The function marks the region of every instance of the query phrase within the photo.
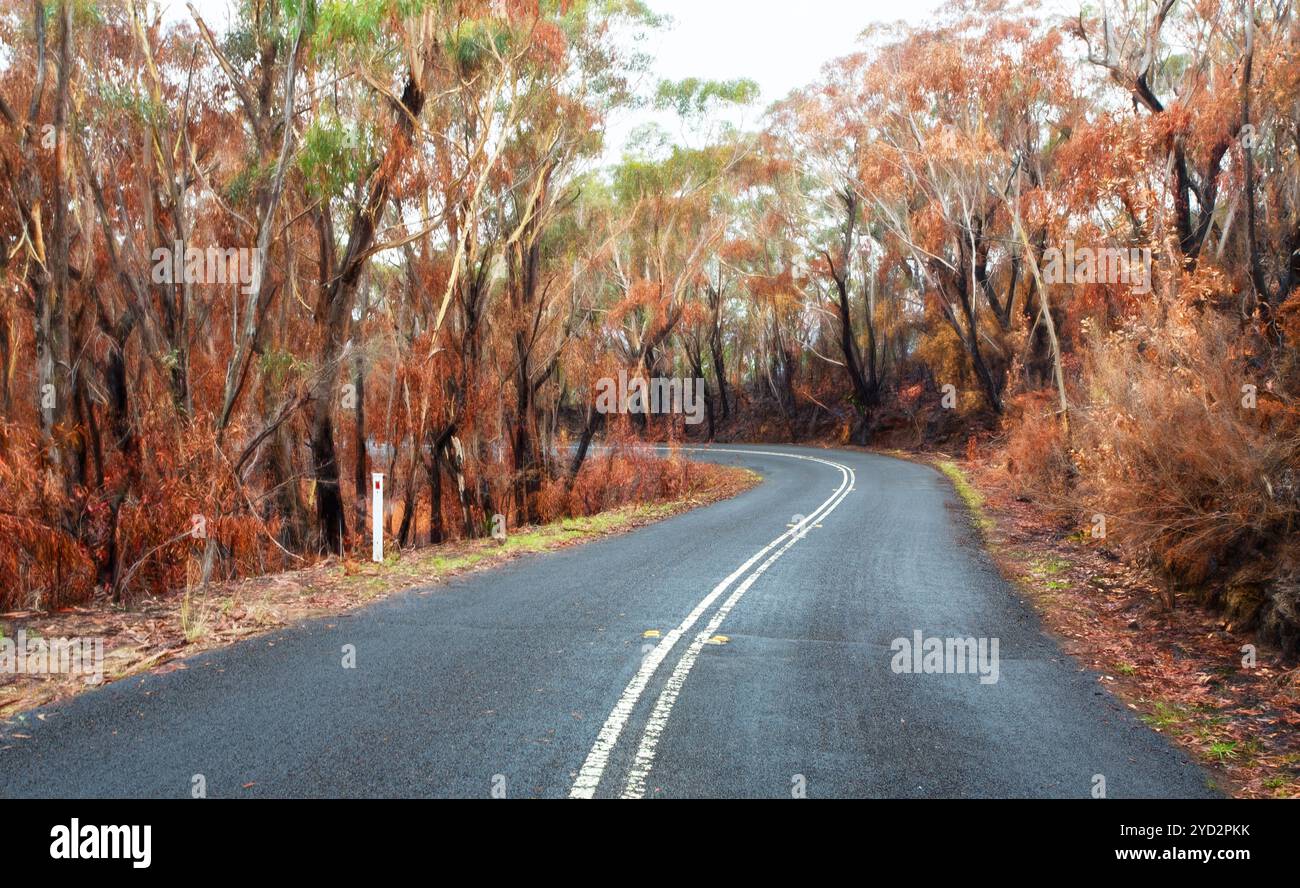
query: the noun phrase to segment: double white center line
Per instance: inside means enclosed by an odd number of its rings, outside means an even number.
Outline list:
[[[676,664],[657,700],[642,735],[622,796],[627,799],[643,797],[657,745],[679,694],[704,645],[749,588],[776,560],[807,534],[808,529],[831,513],[853,489],[856,474],[848,466],[817,457],[777,452],[708,448],[707,452],[738,453],[781,457],[821,463],[841,471],[841,483],[834,493],[809,515],[757,552],[710,591],[675,629],[671,630],[644,658],[637,672],[628,684],[602,727],[571,789],[570,798],[593,798],[600,784],[610,757],[633,711],[658,668],[682,637],[689,633],[701,617],[735,582],[768,553],[772,553],[732,591],[703,630],[698,633]]]

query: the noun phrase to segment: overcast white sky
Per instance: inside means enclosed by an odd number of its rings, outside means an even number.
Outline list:
[[[750,78],[759,84],[762,95],[757,107],[743,122],[755,125],[761,109],[814,79],[825,62],[854,50],[858,34],[871,23],[902,19],[913,23],[922,21],[941,5],[940,0],[765,0],[647,0],[651,8],[674,19],[671,27],[652,34],[643,48],[656,59],[654,73],[643,87],[648,94],[660,78],[677,80],[692,76],[710,79]],[[607,158],[616,160],[629,133],[648,120],[655,120],[678,136],[670,117],[645,111],[610,121]],[[223,27],[228,19],[229,0],[192,0],[211,26]],[[161,0],[169,16],[189,18],[184,0]]]
[[[919,23],[943,4],[936,0],[800,0],[646,0],[652,9],[673,19],[673,25],[652,34],[643,48],[656,59],[653,76],[646,89],[651,91],[659,79],[678,80],[693,76],[717,80],[748,78],[757,82],[762,92],[758,105],[742,122],[754,124],[764,108],[815,79],[824,63],[857,49],[857,37],[869,24],[899,20]],[[645,111],[610,122],[607,156],[617,157],[631,130],[651,119],[657,121],[675,136],[679,136],[671,117]]]
[[[825,62],[854,50],[860,32],[871,23],[902,19],[914,23],[923,20],[941,5],[937,0],[914,0],[904,3],[892,0],[679,0],[647,0],[650,7],[675,19],[673,28],[657,33],[649,42],[660,76],[673,80],[695,75],[711,79],[746,77],[757,81],[762,89],[764,105],[813,80]]]

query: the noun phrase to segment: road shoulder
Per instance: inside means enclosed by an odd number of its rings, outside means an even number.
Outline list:
[[[934,455],[891,452],[887,454],[929,463],[947,476],[965,505],[973,529],[1006,579],[1024,593],[1068,654],[1097,674],[1100,683],[1155,731],[1170,738],[1210,771],[1224,790],[1238,797],[1300,798],[1300,669],[1195,603],[1179,600],[1171,611],[1163,606],[1159,589],[1147,572],[1122,560],[1085,529],[1053,520],[1034,504],[1015,497],[996,480],[991,469]]]

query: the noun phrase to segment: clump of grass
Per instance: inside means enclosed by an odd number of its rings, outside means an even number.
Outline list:
[[[1032,568],[1035,573],[1050,576],[1058,574],[1062,572],[1070,567],[1070,563],[1064,559],[1054,558],[1038,559],[1034,564]]]
[[[1237,741],[1219,741],[1211,744],[1208,749],[1209,754],[1214,756],[1221,762],[1231,759],[1238,758]]]
[[[1180,704],[1172,704],[1166,701],[1159,700],[1154,703],[1153,711],[1142,716],[1143,720],[1151,726],[1159,730],[1176,730],[1182,728],[1189,716],[1188,708]]]
[[[201,567],[197,559],[189,558],[186,565],[186,583],[184,593],[179,610],[179,619],[182,633],[186,642],[192,644],[204,637],[207,633],[211,615],[206,600],[206,585],[203,581]],[[196,598],[196,588],[203,593],[202,599]]]

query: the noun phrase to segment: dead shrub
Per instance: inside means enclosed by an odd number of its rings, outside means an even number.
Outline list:
[[[1049,391],[1036,391],[1023,394],[1009,400],[1004,426],[1006,433],[1006,470],[1012,489],[1019,495],[1033,500],[1055,512],[1070,511],[1078,505],[1069,499],[1073,467],[1063,426],[1056,412],[1056,395]]]
[[[1278,615],[1297,613],[1295,584],[1277,583],[1282,565],[1296,561],[1300,515],[1300,449],[1293,435],[1276,435],[1274,409],[1263,412],[1250,406],[1248,384],[1264,391],[1266,381],[1251,378],[1244,339],[1226,320],[1182,306],[1172,306],[1162,319],[1154,311],[1095,343],[1090,358],[1090,404],[1078,414],[1078,456],[1085,480],[1080,491],[1092,509],[1107,516],[1108,539],[1163,573],[1169,581],[1219,605],[1229,605],[1243,625],[1273,626],[1273,635],[1293,647],[1298,626],[1289,619],[1290,629],[1278,632]],[[1225,601],[1236,578],[1249,576],[1258,592],[1253,600]]]

